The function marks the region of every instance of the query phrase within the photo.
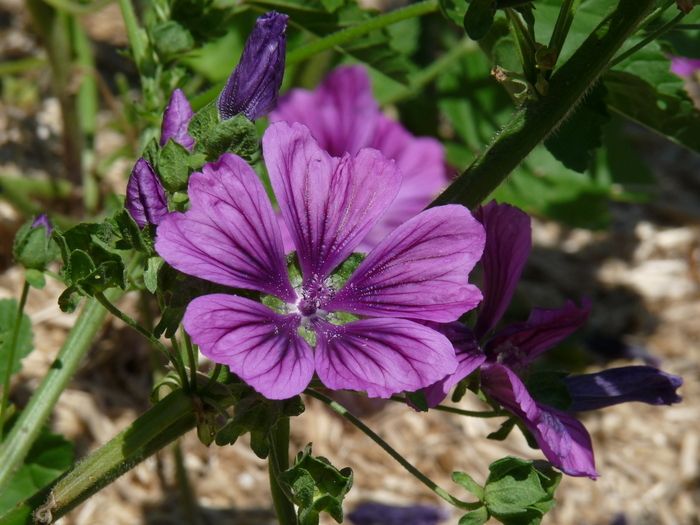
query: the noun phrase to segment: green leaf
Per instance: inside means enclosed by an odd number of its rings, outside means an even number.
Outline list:
[[[568,168],[583,174],[592,164],[595,150],[602,145],[602,127],[609,119],[605,99],[605,89],[603,84],[599,84],[588,93],[582,102],[567,119],[545,142],[546,148]]]
[[[153,293],[157,290],[158,284],[158,274],[160,270],[164,263],[164,260],[161,258],[156,256],[148,259],[147,264],[147,268],[144,274],[144,283],[146,288],[149,292]]]
[[[139,251],[145,252],[148,251],[147,242],[144,238],[144,233],[138,226],[129,212],[125,209],[121,209],[114,215],[113,219],[116,233],[122,238],[115,242],[115,247],[119,249],[129,249],[133,248]]]
[[[186,189],[189,176],[189,151],[181,145],[170,138],[164,148],[160,151],[157,166],[157,170],[164,187],[169,191],[173,192]]]
[[[54,434],[44,429],[30,449],[23,464],[0,493],[0,515],[11,509],[16,504],[30,497],[53,481],[72,464],[74,456],[73,445],[60,435]]]
[[[474,40],[479,40],[485,36],[490,29],[493,23],[496,11],[496,0],[472,0],[469,5],[463,19],[464,28],[468,36]]]
[[[232,152],[250,162],[255,161],[259,156],[259,142],[257,132],[254,124],[243,115],[240,114],[228,119],[218,122],[203,139],[203,146],[209,160],[216,160],[225,152]]]
[[[481,507],[477,509],[470,512],[465,515],[459,520],[458,525],[482,525],[488,521],[489,517],[488,509],[485,507]]]
[[[343,521],[342,501],[352,486],[353,480],[353,474],[350,468],[337,469],[325,457],[313,457],[310,443],[298,454],[293,466],[282,474],[281,481],[287,484],[290,488],[294,498],[294,502],[299,508],[298,513],[300,525],[318,525],[320,512],[327,512],[338,524]]]
[[[196,142],[196,152],[204,153],[204,142],[206,137],[216,125],[219,121],[217,101],[215,100],[206,105],[195,114],[190,121],[188,128],[188,132]]]
[[[23,313],[19,326],[19,331],[17,337],[13,362],[8,364],[11,348],[13,331],[17,319],[18,309],[18,302],[14,299],[0,299],[0,378],[5,378],[9,364],[10,374],[13,374],[19,371],[21,366],[21,360],[29,354],[33,347],[33,338],[31,322],[27,315]]]
[[[452,480],[463,487],[469,492],[475,496],[482,502],[484,498],[484,491],[483,487],[476,482],[469,474],[462,472],[456,471],[452,473]]]
[[[152,37],[155,48],[159,55],[166,59],[175,58],[179,55],[188,51],[194,47],[195,43],[191,33],[183,26],[172,20],[168,20],[151,27]]]
[[[27,269],[25,273],[25,278],[29,284],[33,287],[37,289],[43,289],[46,283],[45,277],[43,272],[35,269]]]

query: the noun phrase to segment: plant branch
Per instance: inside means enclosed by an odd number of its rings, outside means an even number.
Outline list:
[[[378,435],[361,421],[348,411],[345,407],[321,393],[311,389],[307,389],[304,393],[319,400],[326,404],[333,410],[345,418],[370,438],[411,474],[415,477],[441,498],[452,505],[458,508],[468,510],[473,510],[481,506],[481,502],[473,503],[465,502],[456,498],[438,485],[424,474],[407,460]]]
[[[146,48],[143,41],[143,37],[138,22],[131,0],[118,0],[125,26],[129,43],[138,72],[142,72],[143,65],[146,55]]]
[[[289,451],[290,421],[288,417],[284,417],[279,419],[270,431],[269,435],[270,453],[268,459],[268,467],[270,486],[273,503],[278,520],[280,525],[297,525],[297,519],[294,506],[289,495],[285,489],[280,478],[282,473],[289,468]]]
[[[653,41],[664,35],[678,25],[678,23],[687,15],[680,11],[674,18],[654,31],[650,33],[636,44],[624,52],[614,58],[610,63],[608,67],[611,69],[646,46]]]
[[[582,97],[607,69],[610,61],[624,43],[636,30],[654,5],[655,0],[620,0],[614,12],[601,23],[574,54],[555,72],[550,80],[548,94],[536,101],[518,110],[486,148],[458,178],[440,195],[432,202],[430,206],[459,203],[473,208],[489,196],[526,157],[532,150],[563,122]]]

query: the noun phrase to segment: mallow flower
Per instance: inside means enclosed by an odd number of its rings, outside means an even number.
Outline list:
[[[358,65],[340,67],[331,72],[323,82],[313,91],[294,89],[281,98],[275,110],[270,113],[270,121],[298,122],[307,126],[321,147],[335,156],[341,156],[346,153],[357,154],[362,148],[369,147],[381,151],[384,156],[395,161],[403,176],[401,188],[386,214],[366,236],[360,248],[364,250],[369,250],[395,228],[421,211],[447,185],[446,164],[443,147],[437,140],[427,137],[415,137],[398,123],[383,114],[372,94],[370,79],[365,67]],[[291,250],[291,243],[285,239],[285,246]]]
[[[531,248],[531,229],[529,216],[513,206],[491,202],[474,213],[486,229],[486,244],[482,261],[484,299],[480,307],[474,331],[458,322],[438,327],[454,344],[459,364],[456,372],[424,390],[428,406],[434,407],[444,399],[451,388],[478,368],[482,390],[491,398],[522,420],[550,462],[569,475],[597,478],[590,436],[584,427],[570,412],[594,409],[628,401],[638,401],[654,404],[671,404],[680,400],[675,391],[683,381],[679,378],[648,366],[621,367],[597,373],[567,377],[564,382],[572,403],[565,411],[534,400],[523,380],[531,363],[546,351],[562,341],[585,323],[590,309],[588,302],[579,307],[570,301],[558,309],[533,309],[527,321],[513,324],[494,331],[510,303]]]
[[[345,281],[333,272],[349,257],[395,198],[401,183],[401,174],[394,163],[372,148],[335,158],[319,147],[306,126],[281,122],[270,125],[263,137],[263,154],[272,186],[296,252],[300,276],[291,279],[277,217],[257,175],[243,159],[228,152],[191,175],[188,191],[191,207],[186,213],[169,213],[158,226],[155,249],[164,260],[183,273],[230,287],[260,292],[262,302],[231,294],[202,295],[189,303],[182,324],[206,357],[224,365],[264,396],[283,400],[304,391],[315,373],[328,388],[366,391],[370,397],[387,397],[398,392],[423,388],[456,370],[455,351],[446,337],[423,323],[449,323],[478,304],[482,293],[468,281],[468,274],[483,253],[484,229],[465,207],[454,205],[438,207],[422,212],[394,230],[373,249]]]

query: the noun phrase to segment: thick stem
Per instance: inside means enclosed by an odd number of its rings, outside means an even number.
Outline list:
[[[481,502],[473,503],[464,502],[456,498],[429,478],[407,460],[378,435],[352,414],[343,406],[321,393],[308,388],[304,393],[325,403],[333,410],[348,420],[377,444],[412,475],[437,495],[452,505],[458,508],[468,510],[473,510],[481,506]]]
[[[15,321],[13,326],[8,356],[7,357],[6,367],[2,385],[2,396],[0,402],[0,443],[2,442],[4,434],[4,427],[6,412],[9,402],[9,397],[10,383],[13,370],[13,365],[15,360],[16,350],[21,324],[30,286],[25,279],[22,290]]]
[[[531,151],[563,122],[588,89],[592,87],[606,69],[613,56],[646,17],[656,0],[620,0],[616,10],[602,22],[570,59],[555,72],[550,81],[548,94],[537,101],[517,111],[514,115],[483,152],[445,191],[434,200],[431,206],[458,202],[472,208],[482,202],[493,190],[497,188]]]
[[[282,488],[279,478],[279,474],[289,468],[289,450],[290,422],[288,416],[280,419],[270,432],[270,454],[268,458],[268,467],[271,493],[276,514],[280,525],[297,525],[297,519],[294,506]]]
[[[107,312],[95,299],[88,299],[55,360],[39,386],[33,394],[27,406],[23,409],[0,449],[0,492],[11,478],[15,471],[22,463],[28,451],[36,439],[61,394],[73,376],[105,319]],[[123,292],[117,289],[110,289],[106,295],[113,300],[117,299]]]

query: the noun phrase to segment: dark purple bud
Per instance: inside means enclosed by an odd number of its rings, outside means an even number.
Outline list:
[[[248,38],[239,63],[232,73],[218,99],[219,116],[223,120],[231,118],[242,112],[249,120],[256,120],[274,108],[282,81],[285,65],[287,16],[273,11],[258,18],[255,27]]]
[[[51,235],[53,230],[53,225],[49,219],[47,215],[42,213],[38,216],[35,219],[32,223],[30,228],[35,228],[44,227],[45,229],[46,236],[48,239]]]
[[[127,186],[125,207],[138,225],[142,228],[149,224],[157,225],[168,213],[167,200],[164,189],[161,183],[149,162],[140,157],[132,171]]]
[[[574,411],[593,410],[621,403],[635,401],[655,405],[668,405],[680,402],[681,398],[676,391],[683,383],[682,377],[666,373],[651,366],[628,366],[609,369],[596,373],[579,375],[567,377],[565,381],[572,400],[569,410]]]
[[[348,516],[349,520],[355,525],[436,525],[447,518],[446,513],[441,509],[437,507],[425,505],[396,506],[372,502],[366,502],[358,505]]]
[[[164,112],[161,130],[160,146],[165,146],[169,139],[172,139],[187,149],[191,151],[195,144],[194,140],[188,133],[188,129],[189,123],[194,114],[192,109],[183,91],[179,89],[175,89],[172,94]]]

